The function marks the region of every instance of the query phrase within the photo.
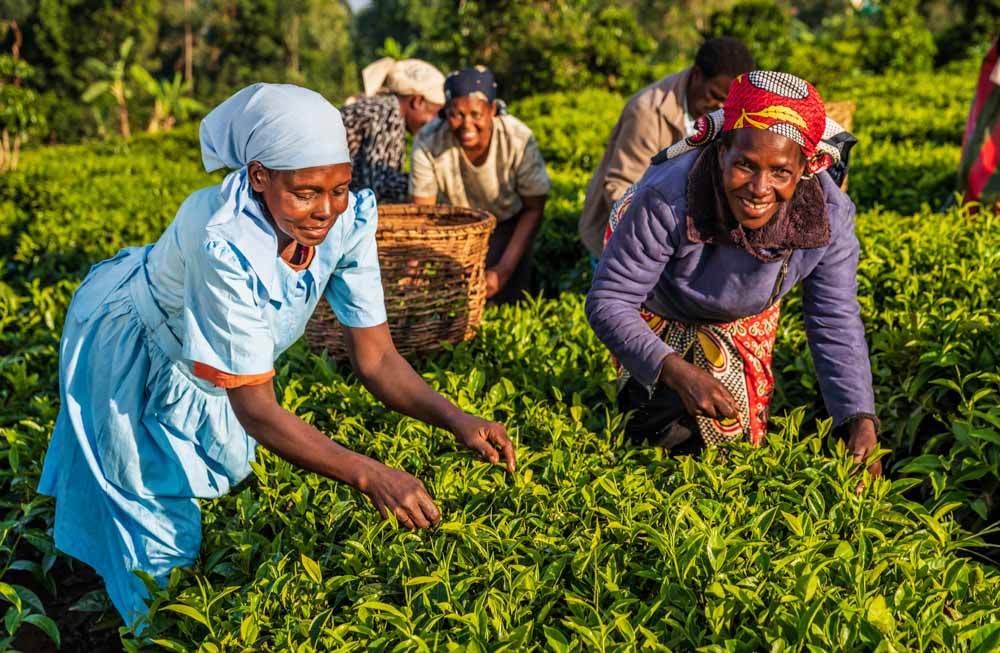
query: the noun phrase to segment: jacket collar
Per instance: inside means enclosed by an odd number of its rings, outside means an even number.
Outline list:
[[[743,229],[736,221],[722,191],[716,143],[705,147],[688,173],[686,200],[687,208],[687,236],[691,242],[705,244],[727,244],[743,249],[759,260],[769,262],[782,258],[786,252],[797,249],[808,249],[828,246],[831,241],[831,230],[824,193],[818,179],[814,178],[800,181],[791,200],[781,207],[778,214],[761,229],[750,231]]]

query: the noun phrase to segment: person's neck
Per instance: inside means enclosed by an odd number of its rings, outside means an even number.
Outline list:
[[[283,234],[279,234],[278,239],[278,253],[281,258],[287,261],[291,261],[293,260],[299,244],[293,239]]]
[[[489,144],[484,147],[480,147],[475,150],[471,150],[463,148],[466,157],[472,165],[477,167],[485,163],[489,150]]]
[[[275,234],[277,242],[277,253],[283,258],[288,260],[287,256],[293,255],[296,250],[296,244],[293,238],[279,229],[264,200],[259,202],[263,215],[271,227]]]

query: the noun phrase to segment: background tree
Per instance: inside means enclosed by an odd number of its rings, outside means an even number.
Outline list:
[[[156,80],[148,71],[138,64],[133,64],[130,69],[130,74],[136,85],[154,100],[153,111],[146,129],[146,133],[156,133],[160,131],[170,131],[178,120],[186,121],[192,113],[205,111],[205,106],[193,98],[187,96],[191,89],[192,83],[184,81],[181,71],[175,72],[172,80]]]
[[[37,98],[35,92],[23,84],[35,74],[33,68],[20,58],[20,50],[23,40],[17,22],[11,19],[4,27],[13,36],[13,43],[10,54],[0,55],[0,172],[6,172],[17,168],[21,146],[28,140],[30,135],[44,129],[44,118],[37,109]]]
[[[391,37],[387,37],[383,43],[382,47],[375,52],[382,57],[389,57],[398,61],[401,60],[412,58],[416,55],[418,48],[416,43],[409,43],[404,47],[395,39]]]
[[[194,51],[195,95],[208,103],[219,101],[246,84],[261,81],[305,84],[337,103],[357,88],[357,73],[350,51],[350,13],[344,4],[320,0],[206,0]]]
[[[57,138],[71,140],[96,135],[99,125],[91,119],[92,107],[77,101],[94,78],[82,74],[81,63],[91,58],[103,62],[114,61],[123,42],[130,37],[133,41],[132,59],[155,71],[159,68],[155,59],[161,6],[158,0],[0,0],[0,17],[16,18],[24,33],[24,45],[20,56],[33,65],[36,73],[28,84],[38,93],[38,107]]]
[[[703,35],[709,28],[709,20],[714,13],[725,10],[736,4],[737,0],[632,0],[621,4],[631,9],[636,16],[641,27],[654,39],[657,47],[655,61],[666,65],[664,73],[678,69],[678,65],[685,65],[704,39]]]
[[[353,16],[344,3],[327,0],[308,0],[299,2],[292,16],[285,19],[290,27],[297,19],[299,48],[298,63],[300,82],[319,92],[338,104],[345,98],[357,91],[359,70],[351,52],[350,26]]]
[[[85,90],[81,97],[84,102],[89,103],[98,102],[109,97],[113,100],[117,113],[119,134],[127,140],[131,135],[128,106],[128,100],[133,93],[127,75],[128,60],[133,46],[132,38],[127,38],[120,46],[117,58],[109,64],[94,58],[88,59],[84,64],[83,68],[96,78]]]
[[[417,55],[428,59],[445,71],[476,64],[488,65],[498,77],[504,97],[515,98],[535,93],[562,90],[592,85],[632,92],[653,77],[647,64],[656,44],[637,22],[633,11],[593,0],[551,0],[547,2],[452,0],[376,0],[357,17],[359,59],[366,63],[377,57],[379,47],[390,37],[401,43],[417,43]]]
[[[928,25],[934,36],[936,51],[934,62],[936,66],[942,66],[954,61],[969,58],[980,58],[984,56],[992,43],[1000,33],[1000,0],[920,0],[919,7],[920,13],[928,17]]]

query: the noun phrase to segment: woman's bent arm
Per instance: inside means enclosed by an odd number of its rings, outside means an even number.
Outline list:
[[[407,473],[384,465],[372,459],[345,448],[279,405],[271,382],[234,388],[227,391],[233,410],[241,424],[254,439],[271,451],[298,466],[348,484],[365,493],[383,516],[393,513],[401,524],[410,528],[426,528],[440,519],[440,513],[421,482]]]
[[[512,219],[518,221],[510,240],[499,261],[492,270],[499,278],[499,287],[495,289],[493,295],[505,286],[517,268],[523,257],[529,253],[534,238],[543,218],[547,196],[536,196],[528,197],[522,196],[523,209]]]
[[[393,345],[387,323],[375,327],[346,329],[348,350],[352,365],[367,389],[389,408],[427,423],[449,430],[468,447],[479,453],[483,459],[492,463],[501,462],[499,448],[509,472],[513,472],[515,467],[514,448],[503,426],[465,413],[432,389],[397,351]]]
[[[585,305],[588,320],[597,336],[640,384],[650,385],[660,378],[663,360],[675,351],[654,333],[639,314],[640,307],[655,286],[674,251],[667,220],[673,220],[672,209],[654,187],[644,187],[638,189],[621,222],[615,230],[599,262]]]

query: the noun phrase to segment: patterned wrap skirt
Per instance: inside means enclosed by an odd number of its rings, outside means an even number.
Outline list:
[[[746,437],[756,446],[762,443],[766,433],[770,402],[774,386],[772,356],[781,303],[776,303],[761,313],[724,324],[692,325],[662,317],[642,307],[640,314],[652,331],[686,360],[713,376],[731,393],[738,407],[737,419],[715,419],[699,415],[694,418],[702,438],[707,445],[724,443]],[[615,361],[619,377],[619,388],[623,388],[631,376],[619,362]],[[646,388],[651,398],[655,393],[654,385]]]

